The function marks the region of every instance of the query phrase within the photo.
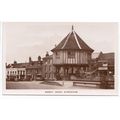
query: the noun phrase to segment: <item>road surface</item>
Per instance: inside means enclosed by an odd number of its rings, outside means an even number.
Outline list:
[[[63,86],[63,81],[59,81],[55,82],[55,84],[44,83],[44,81],[16,81],[18,82],[7,81],[6,84],[6,89],[97,89],[97,87],[93,86],[89,87],[91,86],[87,87],[89,86],[73,86],[73,82],[71,81],[64,81],[64,85]]]

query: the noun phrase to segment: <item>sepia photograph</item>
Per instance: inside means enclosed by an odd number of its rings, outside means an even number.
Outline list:
[[[3,35],[3,43],[4,69],[4,80],[3,84],[5,93],[13,94],[17,94],[17,92],[22,94],[26,94],[53,95],[117,95],[117,86],[118,82],[117,75],[117,53],[118,31],[118,23],[114,22],[6,22],[2,23]]]
[[[108,1],[102,0],[97,1],[97,0],[45,0],[2,0],[0,3],[0,32],[1,30],[0,39],[0,88],[0,116],[1,120],[17,120],[41,120],[113,120],[120,120],[120,96],[119,87],[120,77],[120,24],[120,4],[119,0],[112,0]]]

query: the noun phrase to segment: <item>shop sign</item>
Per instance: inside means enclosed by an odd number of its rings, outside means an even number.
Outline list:
[[[108,70],[108,67],[99,67],[98,70]]]

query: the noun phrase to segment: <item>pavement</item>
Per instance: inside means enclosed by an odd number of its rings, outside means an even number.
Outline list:
[[[73,81],[53,81],[57,83],[58,84],[53,83],[55,84],[51,83],[53,84],[49,83],[44,83],[44,81],[16,81],[18,82],[11,81],[7,81],[6,84],[6,89],[98,89],[95,87],[81,86],[73,86]]]

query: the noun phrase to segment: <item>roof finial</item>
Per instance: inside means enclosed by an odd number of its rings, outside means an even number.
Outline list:
[[[72,24],[72,32],[74,30],[74,26]]]

